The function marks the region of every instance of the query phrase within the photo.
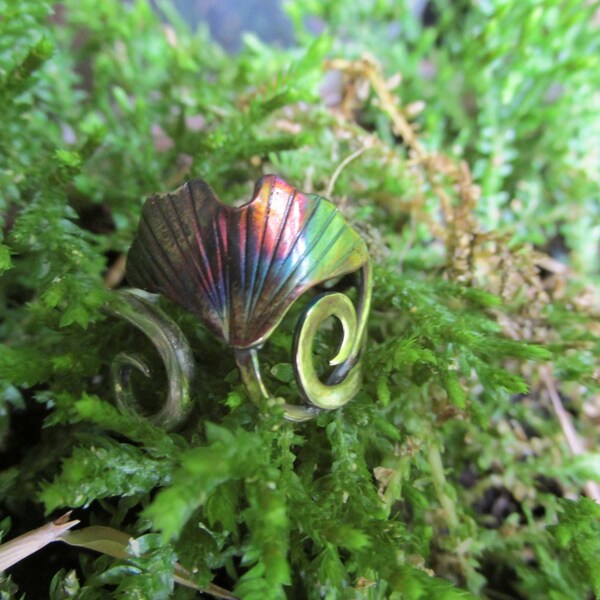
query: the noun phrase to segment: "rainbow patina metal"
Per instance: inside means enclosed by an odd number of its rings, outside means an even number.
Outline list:
[[[190,181],[173,192],[150,197],[144,207],[137,235],[128,254],[127,277],[132,285],[147,291],[162,294],[198,316],[215,334],[233,347],[243,378],[254,400],[270,397],[261,379],[257,351],[281,321],[293,302],[308,290],[324,282],[351,273],[357,273],[358,300],[356,306],[343,294],[331,290],[316,297],[303,313],[295,332],[293,364],[299,391],[310,406],[284,404],[285,415],[292,420],[306,420],[322,409],[331,409],[343,405],[355,394],[360,384],[359,361],[370,302],[371,278],[366,244],[331,202],[319,196],[301,193],[276,175],[266,175],[257,182],[252,200],[240,207],[230,207],[220,202],[209,185],[201,180]],[[343,324],[344,335],[336,356],[329,362],[334,368],[326,383],[320,381],[312,364],[312,343],[319,325],[332,315]],[[139,309],[139,297],[134,301]]]
[[[208,184],[200,180],[190,181],[172,193],[151,197],[144,207],[137,237],[128,254],[127,277],[131,284],[145,290],[162,294],[198,315],[202,321],[226,342],[237,348],[252,347],[264,341],[278,324],[291,304],[308,289],[326,280],[358,270],[369,259],[366,245],[333,204],[322,197],[302,194],[277,176],[269,175],[258,180],[252,200],[239,208],[222,204]]]

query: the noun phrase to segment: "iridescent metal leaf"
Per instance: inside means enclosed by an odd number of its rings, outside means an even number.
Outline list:
[[[171,194],[151,196],[144,207],[138,233],[128,255],[127,276],[131,284],[151,292],[161,293],[197,315],[219,336],[234,347],[247,348],[261,344],[279,323],[292,303],[309,288],[325,281],[357,270],[367,262],[368,254],[364,241],[348,224],[333,204],[322,197],[302,194],[277,176],[269,175],[257,181],[253,199],[237,209],[220,203],[210,186],[201,180],[190,181]]]

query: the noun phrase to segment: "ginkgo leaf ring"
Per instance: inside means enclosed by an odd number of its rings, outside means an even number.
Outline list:
[[[367,245],[331,202],[319,196],[301,193],[275,175],[267,175],[257,182],[252,200],[240,207],[230,207],[220,202],[208,184],[201,180],[189,181],[173,192],[150,197],[144,206],[138,231],[128,255],[127,276],[132,286],[165,296],[196,315],[213,332],[232,347],[250,396],[256,401],[269,396],[261,378],[257,352],[279,324],[294,301],[311,288],[350,273],[357,273],[358,300],[355,307],[348,297],[330,290],[309,305],[297,325],[292,360],[299,389],[308,405],[284,405],[286,418],[299,421],[312,417],[321,409],[331,409],[343,405],[355,395],[360,384],[359,365],[371,295],[371,279]],[[333,371],[327,382],[320,382],[313,366],[310,348],[318,324],[330,316],[338,318],[343,326],[343,339]]]

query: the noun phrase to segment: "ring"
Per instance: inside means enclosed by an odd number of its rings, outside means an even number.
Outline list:
[[[232,347],[244,383],[252,400],[257,403],[272,398],[261,378],[258,353],[295,301],[310,289],[355,272],[358,293],[356,305],[343,293],[331,288],[316,296],[304,310],[295,328],[292,362],[299,391],[305,402],[301,405],[283,403],[284,416],[290,421],[304,421],[324,410],[331,410],[346,404],[361,386],[360,363],[371,296],[372,280],[367,246],[356,230],[351,227],[333,203],[320,196],[301,193],[276,175],[265,175],[256,183],[252,200],[238,208],[221,203],[209,185],[200,179],[189,181],[172,193],[152,195],[144,205],[138,231],[127,256],[126,276],[131,285],[144,291],[163,295],[194,314],[218,337]],[[343,329],[343,338],[334,358],[328,362],[334,368],[325,382],[320,380],[313,361],[313,342],[320,325],[331,316],[339,320]],[[121,292],[121,301],[127,298],[127,292]],[[137,293],[136,305],[143,301]]]

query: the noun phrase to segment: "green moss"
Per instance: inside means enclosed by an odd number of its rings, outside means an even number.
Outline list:
[[[60,570],[52,584],[52,598],[190,597],[191,592],[174,585],[172,566],[176,558],[203,586],[212,580],[243,598],[582,598],[598,590],[597,512],[590,500],[563,501],[581,494],[587,479],[598,479],[596,452],[573,459],[547,400],[539,365],[550,362],[580,436],[592,439],[596,429],[585,404],[597,400],[598,206],[598,35],[593,3],[431,2],[433,24],[425,26],[407,2],[298,1],[286,7],[296,26],[298,45],[286,50],[267,46],[250,36],[237,56],[228,56],[201,30],[192,34],[167,6],[171,24],[162,24],[146,2],[68,0],[59,14],[42,1],[0,2],[0,366],[0,444],[11,464],[0,475],[0,523],[8,538],[20,531],[41,525],[45,512],[75,508],[78,518],[127,530],[144,551],[128,560],[83,557],[76,574]],[[204,177],[228,203],[247,198],[257,177],[275,171],[298,188],[323,194],[341,162],[355,151],[357,156],[339,172],[331,195],[368,241],[376,266],[363,389],[347,406],[301,425],[283,422],[277,408],[263,414],[247,400],[230,353],[191,317],[167,302],[162,304],[189,337],[201,372],[193,390],[197,407],[183,431],[171,433],[118,411],[113,405],[108,366],[118,351],[152,352],[148,341],[101,310],[111,293],[104,285],[133,239],[145,196]],[[262,351],[278,395],[293,400],[297,395],[290,368],[291,335],[283,328]],[[324,59],[359,59],[367,50],[380,62],[384,80],[401,71],[403,82],[385,96],[363,62],[328,76],[322,93]],[[399,117],[416,124],[418,150],[398,127]],[[311,15],[322,20],[326,31],[316,39],[305,29]],[[458,161],[465,160],[482,194],[478,199]],[[0,584],[0,594],[15,593],[9,580]],[[413,119],[416,101],[426,104]]]

